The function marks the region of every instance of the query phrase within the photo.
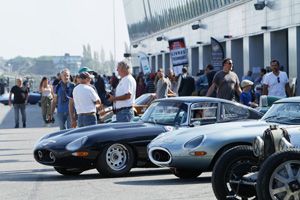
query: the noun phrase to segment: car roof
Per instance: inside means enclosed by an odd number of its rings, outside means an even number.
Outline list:
[[[157,102],[175,102],[179,102],[192,103],[202,101],[218,102],[231,103],[235,103],[235,102],[223,99],[211,97],[197,96],[186,96],[184,97],[176,97],[168,98],[158,99],[154,101]]]
[[[290,98],[285,98],[278,100],[275,102],[274,103],[274,104],[283,103],[300,103],[300,97],[288,97]]]

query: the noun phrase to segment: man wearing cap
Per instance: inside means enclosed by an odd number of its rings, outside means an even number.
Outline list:
[[[155,75],[156,74],[152,73],[149,75],[149,79],[146,84],[146,93],[155,93],[155,88],[154,81]]]
[[[53,119],[54,110],[55,110],[57,104],[57,120],[59,124],[60,128],[60,130],[65,130],[63,129],[71,128],[71,121],[69,113],[69,97],[71,94],[74,85],[70,80],[70,73],[69,69],[66,68],[61,71],[61,80],[56,86],[54,90],[54,96],[51,111],[50,119]]]
[[[121,78],[116,88],[115,96],[112,96],[108,91],[109,97],[107,100],[111,102],[115,102],[114,107],[115,105],[115,110],[116,114],[117,122],[129,122],[133,120],[134,116],[133,106],[135,103],[136,86],[136,82],[135,80],[130,73],[130,67],[129,62],[125,60],[118,63],[118,65],[117,70]]]
[[[231,58],[225,58],[222,63],[223,63],[223,70],[216,73],[213,79],[213,82],[206,95],[208,97],[212,94],[215,89],[216,85],[218,88],[217,93],[217,97],[219,98],[236,101],[235,100],[235,90],[240,97],[241,92],[242,92],[239,85],[240,84],[239,79],[236,73],[232,71],[233,67],[233,63]]]
[[[90,88],[90,83],[94,76],[89,74],[88,72],[83,72],[79,74],[80,83],[74,88],[73,93],[73,99],[77,114],[78,114],[78,127],[82,127],[97,124],[96,113],[96,106],[101,104],[100,98],[99,97],[95,90],[91,87]],[[76,120],[72,118],[71,119],[73,125],[73,120]]]
[[[271,66],[272,72],[269,73],[265,75],[265,77],[263,80],[263,95],[265,95],[281,97],[285,98],[286,96],[286,92],[291,98],[292,94],[289,84],[289,80],[287,75],[286,72],[281,71],[279,70],[280,64],[279,66],[279,61],[275,60],[272,60],[270,64]]]

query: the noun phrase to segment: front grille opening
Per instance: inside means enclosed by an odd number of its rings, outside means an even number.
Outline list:
[[[154,160],[162,162],[165,162],[170,160],[170,156],[167,152],[160,150],[155,150],[152,152],[152,156]]]

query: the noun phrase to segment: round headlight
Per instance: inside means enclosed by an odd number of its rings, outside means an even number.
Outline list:
[[[80,149],[84,144],[87,140],[88,138],[89,137],[86,136],[82,137],[73,141],[66,146],[66,149],[70,151],[74,151]]]
[[[253,143],[253,152],[256,157],[259,157],[263,155],[264,147],[264,141],[258,136],[256,136]]]
[[[191,149],[192,149],[200,145],[204,138],[204,135],[203,135],[196,137],[190,140],[184,144],[184,148]]]

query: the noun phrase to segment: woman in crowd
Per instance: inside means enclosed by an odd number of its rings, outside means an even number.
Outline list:
[[[42,116],[44,121],[44,125],[47,124],[49,115],[51,114],[51,107],[53,99],[54,94],[53,92],[53,88],[52,86],[48,84],[48,79],[47,77],[43,77],[41,82],[40,85],[40,92],[42,95],[41,100]]]
[[[178,76],[174,73],[172,77],[172,80],[170,80],[171,82],[171,88],[170,89],[175,93],[177,93],[178,83]]]
[[[144,81],[143,76],[138,76],[137,81],[136,94],[136,98],[137,98],[142,95],[145,94],[146,85]]]

